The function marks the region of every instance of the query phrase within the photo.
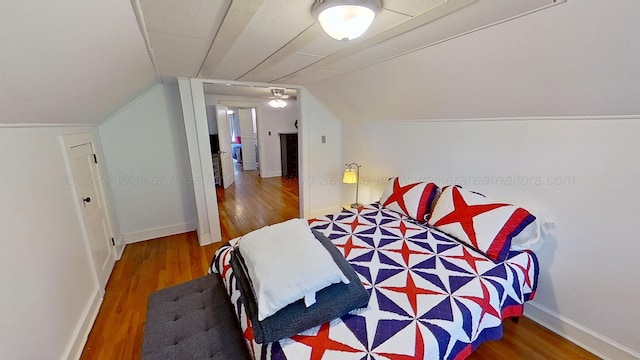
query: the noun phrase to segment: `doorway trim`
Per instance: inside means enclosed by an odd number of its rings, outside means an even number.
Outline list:
[[[199,84],[202,91],[198,91],[198,82],[185,78],[178,78],[178,82],[186,134],[197,215],[197,233],[200,246],[211,244],[222,240],[215,188],[215,179],[212,160],[210,156],[208,126],[206,114],[206,106],[204,97],[203,84]]]
[[[244,82],[224,80],[215,80],[177,77],[182,103],[188,149],[192,173],[195,199],[198,216],[198,223],[197,227],[200,246],[222,241],[221,229],[217,201],[217,196],[215,192],[215,183],[209,146],[209,136],[204,89],[204,84],[223,84],[233,86],[249,86],[270,87],[277,86],[296,89],[300,98],[302,86],[298,85],[277,84],[254,82]],[[304,159],[307,149],[304,140],[305,122],[300,104],[298,105],[299,119],[299,167],[299,212],[302,217],[309,217],[308,211],[304,205],[310,189],[304,186],[304,178],[301,174],[306,174],[307,165]]]

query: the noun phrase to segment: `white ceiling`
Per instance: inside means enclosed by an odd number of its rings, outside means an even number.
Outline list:
[[[148,34],[150,50],[156,61],[158,75],[163,78],[180,76],[256,82],[306,84],[343,74],[425,47],[451,37],[511,18],[554,3],[554,0],[383,0],[384,8],[378,15],[369,31],[361,38],[348,42],[337,41],[324,34],[310,11],[313,1],[269,0],[227,0],[223,1],[185,0],[177,2],[170,0],[133,0],[134,5],[140,1],[139,19]]]
[[[0,61],[0,124],[13,123],[97,124],[102,122],[160,80],[178,76],[265,83],[303,85],[342,75],[476,29],[552,4],[555,0],[383,0],[384,7],[369,31],[362,38],[349,42],[336,41],[324,34],[310,12],[313,0],[143,0],[117,1],[31,0],[27,1],[4,1],[0,3],[0,45],[3,51]]]
[[[0,2],[0,89],[0,123],[99,123],[147,89],[157,80],[146,49],[130,3],[126,1],[81,1],[63,0],[52,2],[48,0],[30,0],[26,1],[4,1]]]

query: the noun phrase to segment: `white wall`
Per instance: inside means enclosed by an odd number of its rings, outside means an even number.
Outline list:
[[[299,116],[298,102],[294,100],[287,100],[289,105],[282,109],[275,109],[267,105],[263,105],[257,108],[258,130],[261,134],[260,151],[264,151],[265,157],[264,164],[260,164],[262,174],[266,177],[282,175],[281,164],[280,133],[297,133],[298,131],[294,125]]]
[[[343,133],[341,121],[311,93],[303,88],[299,93],[301,120],[299,126],[302,136],[299,140],[301,144],[302,166],[302,176],[299,177],[300,187],[305,192],[305,201],[301,205],[303,209],[302,213],[309,217],[318,216],[339,211],[341,202],[341,190],[344,165],[342,161],[342,145]],[[325,142],[321,141],[324,136]]]
[[[100,301],[98,281],[90,264],[88,248],[83,237],[74,196],[67,180],[67,170],[59,135],[80,132],[96,132],[94,127],[47,127],[43,128],[0,128],[0,162],[2,169],[0,192],[0,276],[2,320],[0,327],[0,359],[60,359],[77,357],[82,349],[83,338],[87,334]]]
[[[373,122],[362,125],[346,127],[344,136],[353,140],[344,142],[345,152],[364,164],[361,170],[364,180],[360,190],[364,201],[377,201],[382,193],[386,177],[397,175],[413,177],[417,180],[435,181],[438,185],[459,184],[493,197],[547,213],[557,225],[538,254],[541,266],[540,283],[533,307],[527,309],[530,315],[579,342],[586,347],[612,359],[632,358],[628,354],[620,353],[600,343],[599,337],[627,348],[637,356],[640,351],[640,316],[635,299],[640,297],[637,277],[640,271],[637,255],[640,251],[635,224],[640,215],[640,191],[637,185],[640,171],[636,157],[640,135],[640,117],[634,119],[474,121]],[[354,196],[349,190],[347,199]]]
[[[175,84],[162,84],[156,86],[134,101],[100,126],[100,132],[104,147],[113,195],[121,232],[128,243],[194,230],[196,226],[196,213],[187,147],[178,89]]]
[[[403,175],[435,179],[439,186],[465,179],[469,188],[546,211],[557,223],[553,236],[539,253],[542,269],[539,290],[532,306],[527,307],[528,315],[606,358],[615,359],[640,358],[640,316],[635,299],[640,295],[637,276],[640,271],[636,255],[640,248],[634,225],[640,213],[636,180],[640,174],[637,142],[640,137],[640,103],[637,99],[640,88],[640,43],[637,38],[640,28],[635,15],[640,12],[640,1],[573,1],[497,26],[480,31],[333,79],[307,86],[344,121],[344,156],[363,163],[362,174],[375,178]],[[572,185],[508,185],[499,182],[518,175],[576,179]],[[363,186],[363,199],[376,200],[382,189],[381,182]],[[495,180],[492,184],[473,183],[474,176]],[[345,200],[353,197],[345,187]]]

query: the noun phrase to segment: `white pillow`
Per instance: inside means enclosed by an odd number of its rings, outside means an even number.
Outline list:
[[[314,236],[305,219],[293,219],[285,222],[259,229],[243,236],[239,241],[239,249],[247,267],[249,277],[254,287],[258,309],[258,320],[263,320],[289,304],[303,298],[312,299],[316,292],[332,284],[342,282],[348,285],[349,281],[333,260],[328,252]]]
[[[522,251],[527,250],[538,251],[542,246],[545,239],[549,234],[550,229],[554,226],[554,222],[550,219],[548,215],[542,212],[535,212],[536,220],[527,226],[522,232],[512,239],[511,250],[517,250]]]

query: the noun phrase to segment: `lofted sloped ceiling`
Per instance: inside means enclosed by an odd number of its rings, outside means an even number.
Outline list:
[[[573,1],[464,36],[340,76],[306,85],[307,89],[344,122],[365,122],[407,120],[438,120],[553,119],[564,117],[592,119],[597,116],[636,116],[640,111],[638,96],[640,92],[640,43],[638,39],[640,28],[636,14],[640,13],[640,2],[618,2],[614,4],[597,0]],[[465,135],[461,135],[455,139],[463,141]]]
[[[158,75],[164,79],[179,76],[254,82],[307,84],[337,76],[393,58],[470,31],[552,5],[557,1],[550,0],[383,0],[383,8],[366,34],[355,41],[343,42],[332,39],[324,33],[310,11],[313,1],[269,0],[226,0],[222,1],[192,0],[175,1],[167,0],[132,0],[143,30],[143,35],[148,36],[149,54],[155,59]]]
[[[83,1],[61,0],[55,2],[43,0],[3,1],[0,5],[0,44],[2,51],[0,58],[0,123],[56,123],[95,124],[101,122],[156,82],[156,74],[146,50],[131,4],[126,1]]]
[[[1,92],[0,97],[0,123],[100,123],[157,82],[181,76],[213,79],[303,85],[341,76],[403,55],[461,34],[555,4],[557,0],[383,0],[383,9],[365,35],[351,42],[336,41],[325,35],[310,12],[314,0],[205,0],[55,1],[33,0],[29,1],[4,1],[0,7],[0,43],[4,49],[0,60]]]

